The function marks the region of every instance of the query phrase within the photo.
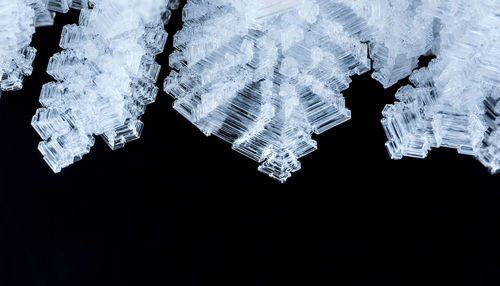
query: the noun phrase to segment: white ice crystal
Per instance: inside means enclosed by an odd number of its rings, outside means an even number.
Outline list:
[[[259,170],[283,182],[295,171],[300,168],[299,158],[316,149],[316,142],[310,138],[312,133],[320,133],[350,118],[350,113],[345,107],[341,92],[349,87],[351,75],[364,73],[370,70],[367,45],[369,45],[375,68],[374,78],[378,80],[386,87],[409,75],[417,65],[419,56],[432,50],[435,24],[433,16],[423,13],[423,3],[417,1],[395,0],[355,0],[351,1],[331,0],[265,0],[248,2],[235,0],[219,0],[215,1],[189,0],[183,11],[184,28],[175,37],[174,45],[178,49],[170,57],[171,66],[175,69],[165,81],[165,90],[176,99],[174,108],[191,121],[207,135],[214,134],[231,143],[234,149],[259,162],[263,162]]]
[[[158,89],[155,85],[161,67],[155,62],[156,55],[162,52],[168,36],[163,26],[170,17],[169,9],[174,9],[179,5],[179,1],[169,0],[95,0],[81,11],[79,25],[68,25],[63,28],[60,45],[64,50],[51,58],[46,71],[57,80],[43,85],[40,100],[43,108],[38,109],[31,123],[44,141],[40,142],[39,149],[48,165],[56,172],[78,160],[85,154],[89,152],[94,143],[94,135],[101,135],[112,149],[120,148],[126,143],[140,136],[143,124],[139,117],[144,113],[146,105],[155,101]]]
[[[437,57],[430,63],[429,67],[420,69],[414,72],[410,79],[413,85],[401,88],[396,96],[399,101],[392,105],[387,105],[383,112],[384,118],[382,122],[389,140],[386,145],[392,158],[399,159],[405,156],[425,158],[431,148],[443,147],[456,148],[459,153],[473,155],[494,173],[500,171],[500,44],[500,2],[495,0],[483,1],[469,1],[443,0],[435,7],[430,7],[426,12],[439,20],[439,40],[436,44],[439,48],[434,51]]]
[[[193,123],[207,135],[213,134],[231,143],[235,150],[261,163],[259,170],[282,182],[300,168],[299,158],[315,150],[318,144],[311,137],[312,133],[321,133],[349,119],[351,113],[345,106],[341,92],[349,87],[351,75],[367,72],[370,68],[366,43],[373,35],[365,20],[357,16],[352,9],[340,1],[324,0],[263,0],[250,2],[235,0],[189,0],[183,11],[183,29],[173,37],[176,50],[170,57],[170,64],[174,70],[165,81],[164,90],[175,98],[174,108]]]
[[[386,145],[392,158],[399,159],[405,156],[424,158],[432,147],[454,147],[461,153],[473,155],[494,173],[500,171],[500,44],[500,2],[496,0],[475,1],[458,0],[188,0],[182,12],[184,27],[174,38],[175,51],[170,55],[171,72],[164,83],[164,90],[175,98],[174,108],[207,135],[213,134],[232,144],[233,149],[261,163],[259,170],[282,182],[300,168],[299,158],[315,150],[318,146],[311,136],[325,131],[349,119],[350,115],[341,93],[350,86],[350,76],[374,70],[372,76],[386,88],[410,75],[411,84],[400,89],[396,94],[397,102],[384,108],[382,122],[389,140]],[[29,46],[35,26],[52,25],[54,12],[65,12],[71,8],[82,9],[79,24],[64,26],[60,44],[64,50],[51,58],[47,70],[56,80],[43,86],[40,98],[42,105],[33,118],[32,124],[42,138],[39,149],[55,173],[87,154],[94,143],[94,135],[101,135],[113,150],[140,136],[143,124],[140,120],[147,104],[154,102],[158,90],[155,85],[160,67],[155,61],[155,56],[163,50],[167,36],[163,26],[181,2],[176,0],[19,0],[0,2],[0,91],[21,88],[23,76],[30,74],[35,50]],[[432,54],[437,57],[426,67],[416,70],[420,56]]]
[[[32,74],[32,63],[37,50],[29,46],[31,42],[31,38],[35,30],[35,13],[29,2],[24,1],[0,1],[0,94],[5,91],[21,89],[24,76]]]
[[[36,53],[36,49],[29,46],[36,27],[52,25],[55,12],[66,13],[70,7],[78,9],[87,4],[86,0],[19,0],[9,1],[5,0],[0,2],[0,96],[2,91],[8,91],[21,89],[23,84],[24,77],[31,75],[33,69],[32,66]]]
[[[373,60],[373,67],[374,71],[372,77],[378,81],[386,88],[390,87],[398,81],[410,75],[417,66],[419,57],[431,53],[436,42],[437,19],[431,14],[426,11],[433,11],[440,1],[429,0],[348,0],[349,6],[368,22],[375,30],[374,36],[370,41],[370,55]]]

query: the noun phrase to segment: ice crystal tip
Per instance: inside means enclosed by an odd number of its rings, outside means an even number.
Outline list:
[[[53,55],[48,64],[47,71],[57,81],[44,84],[40,96],[40,102],[43,106],[36,113],[32,121],[32,125],[44,141],[40,142],[39,149],[48,165],[56,172],[78,160],[89,152],[94,143],[94,135],[100,135],[112,149],[121,148],[128,142],[139,138],[144,124],[139,120],[147,105],[155,101],[158,91],[155,85],[161,68],[155,61],[155,56],[163,51],[168,36],[163,27],[170,17],[170,9],[178,9],[179,0],[136,0],[132,1],[112,0],[93,1],[91,5],[82,5],[79,23],[65,26],[61,34],[60,45],[63,51]]]
[[[33,69],[32,66],[36,53],[36,49],[30,46],[32,36],[35,32],[35,27],[48,26],[53,24],[55,12],[66,13],[70,8],[79,9],[87,5],[87,0],[17,0],[15,1],[1,1],[0,7],[0,92],[5,91],[18,90],[22,88],[24,77],[31,75]]]
[[[376,72],[373,76],[387,86],[410,74],[416,64],[419,56],[431,48],[432,17],[417,13],[418,7],[409,5],[395,7],[388,1],[379,1],[375,4],[367,1],[295,0],[254,1],[250,4],[228,0],[208,1],[190,0],[183,10],[184,27],[174,38],[175,51],[170,57],[171,66],[174,70],[164,82],[165,91],[177,99],[173,107],[205,133],[215,135],[233,144],[233,149],[261,163],[259,170],[282,182],[300,168],[299,158],[316,149],[316,143],[311,137],[311,133],[321,133],[349,119],[351,112],[346,108],[341,92],[349,87],[350,76],[370,71],[368,42],[373,53]],[[411,27],[416,21],[425,27],[409,35]],[[405,21],[405,26],[394,30],[392,21]],[[403,42],[412,35],[421,37],[407,44]],[[384,9],[389,11],[382,13],[375,13]]]

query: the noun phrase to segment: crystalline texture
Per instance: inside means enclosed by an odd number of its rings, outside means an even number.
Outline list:
[[[351,113],[345,106],[341,92],[349,87],[351,75],[363,73],[370,69],[366,43],[371,37],[372,31],[364,20],[345,4],[340,1],[322,0],[263,0],[259,1],[219,0],[210,1],[190,0],[183,10],[184,27],[174,38],[174,44],[177,50],[170,56],[170,63],[174,70],[165,81],[164,90],[176,99],[174,108],[193,123],[207,135],[213,134],[231,143],[235,150],[261,163],[259,170],[282,182],[300,168],[299,158],[315,150],[318,144],[311,138],[312,133],[321,133],[349,119]]]
[[[35,48],[29,47],[32,35],[35,30],[34,20],[35,14],[28,1],[1,1],[0,6],[0,96],[2,91],[16,90],[22,88],[22,83],[24,76],[32,74],[32,63],[36,52]]]
[[[24,77],[31,75],[33,69],[32,66],[36,53],[36,49],[29,46],[36,27],[52,25],[55,12],[60,12],[64,13],[68,11],[70,7],[75,8],[81,8],[81,5],[86,5],[86,0],[75,1],[59,0],[17,0],[13,1],[0,1],[0,96],[2,91],[18,90],[22,88]]]
[[[494,173],[500,171],[500,103],[500,47],[498,43],[500,36],[500,3],[496,1],[451,1],[440,1],[438,6],[428,9],[427,13],[439,19],[439,49],[436,49],[437,58],[430,63],[429,67],[415,71],[410,78],[414,86],[406,86],[400,89],[396,96],[399,101],[385,107],[382,122],[389,140],[386,145],[392,158],[399,159],[405,156],[424,158],[431,148],[444,147],[455,148],[460,153],[473,155]]]
[[[177,8],[179,1],[156,0],[142,1],[100,0],[88,5],[81,11],[79,25],[67,25],[63,29],[59,46],[65,50],[54,55],[49,61],[47,72],[57,80],[44,85],[40,97],[43,108],[38,109],[32,121],[32,125],[43,139],[38,148],[51,168],[56,172],[78,160],[89,152],[94,143],[94,135],[101,135],[112,149],[120,148],[127,142],[139,138],[143,125],[139,117],[144,113],[146,105],[155,101],[158,89],[155,85],[161,67],[155,62],[155,56],[163,50],[167,37],[163,21],[168,21],[167,10]]]
[[[419,57],[425,54],[431,53],[436,42],[438,23],[436,18],[431,14],[426,12],[434,9],[439,5],[439,1],[429,0],[350,0],[349,5],[372,26],[377,28],[373,37],[370,41],[370,55],[373,60],[373,64],[374,72],[371,76],[378,81],[386,88],[391,86],[401,79],[410,75],[413,70],[417,67]]]

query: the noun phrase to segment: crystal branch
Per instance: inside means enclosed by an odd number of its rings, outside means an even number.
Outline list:
[[[89,152],[94,143],[94,135],[101,135],[112,149],[123,147],[125,143],[140,137],[143,125],[139,118],[144,112],[147,105],[155,101],[158,89],[155,85],[161,67],[155,62],[155,56],[163,51],[167,36],[162,19],[168,22],[169,16],[165,14],[168,8],[176,8],[178,1],[156,0],[142,1],[100,0],[93,3],[81,11],[79,25],[68,25],[63,28],[60,45],[65,50],[54,55],[50,60],[47,71],[57,81],[44,84],[39,98],[43,108],[38,109],[31,123],[43,140],[38,147],[50,167],[56,172],[78,160]]]
[[[439,33],[440,40],[436,59],[432,61],[428,67],[415,71],[410,78],[413,85],[402,87],[395,96],[399,101],[392,105],[387,105],[383,112],[384,118],[382,122],[389,140],[386,145],[392,159],[400,159],[404,156],[425,158],[431,148],[443,147],[454,148],[460,153],[474,156],[494,173],[500,170],[500,53],[498,42],[500,35],[499,29],[500,23],[500,3],[496,1],[449,1],[441,1],[439,6],[427,12],[438,18],[441,29]]]
[[[16,0],[14,1],[2,1],[0,4],[0,97],[2,91],[7,91],[18,90],[22,88],[24,76],[30,76],[33,70],[32,66],[36,53],[36,49],[30,46],[32,36],[35,32],[35,27],[48,26],[52,25],[54,17],[56,12],[65,13],[71,8],[79,9],[87,3],[86,0],[73,1],[61,0]]]
[[[315,150],[318,144],[311,137],[312,133],[319,134],[349,119],[351,113],[345,106],[341,92],[349,87],[351,75],[364,73],[370,69],[366,43],[371,37],[372,31],[364,19],[355,14],[353,10],[340,1],[322,0],[287,0],[259,1],[217,0],[213,1],[189,0],[183,11],[184,28],[174,37],[174,44],[177,50],[169,57],[173,70],[165,81],[164,90],[175,98],[174,108],[207,135],[213,134],[232,144],[233,149],[261,163],[259,170],[282,182],[289,178],[291,173],[300,169],[299,158]]]

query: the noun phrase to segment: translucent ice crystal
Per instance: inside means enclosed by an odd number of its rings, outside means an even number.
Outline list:
[[[35,49],[29,46],[32,36],[35,31],[35,13],[28,1],[1,1],[0,6],[0,96],[2,91],[21,89],[24,76],[32,74],[32,64],[36,51]]]
[[[95,0],[81,11],[79,25],[67,25],[63,29],[59,46],[65,50],[56,54],[50,59],[47,70],[57,81],[43,85],[40,98],[43,108],[38,109],[31,123],[43,140],[38,147],[50,167],[56,172],[78,160],[85,154],[89,152],[94,143],[94,135],[101,135],[109,146],[113,149],[119,148],[129,141],[139,138],[144,124],[139,120],[147,105],[155,101],[158,89],[155,85],[161,67],[155,62],[155,56],[163,51],[167,36],[163,23],[170,18],[168,10],[176,8],[180,2],[173,0],[99,0]]]
[[[72,1],[64,0],[16,0],[12,1],[0,1],[0,96],[2,91],[18,90],[22,88],[24,77],[32,74],[32,64],[36,54],[36,49],[29,46],[31,42],[32,36],[35,32],[35,27],[52,25],[55,12],[60,12],[64,13],[68,11],[70,7],[75,8],[81,8],[81,5],[86,5],[86,0],[76,0]]]
[[[373,38],[370,41],[370,55],[373,61],[373,66],[374,70],[372,77],[378,81],[386,88],[391,86],[401,79],[409,76],[417,66],[419,57],[423,55],[431,53],[436,42],[438,24],[436,19],[433,14],[426,12],[433,10],[439,5],[439,1],[431,0],[352,0],[347,1],[354,11],[367,20],[370,25],[376,28]]]
[[[392,105],[387,105],[383,112],[384,117],[382,122],[389,140],[386,145],[392,158],[399,159],[405,156],[421,158],[426,157],[431,148],[444,147],[455,148],[460,153],[473,155],[494,173],[500,171],[500,46],[498,42],[500,38],[500,2],[495,0],[485,1],[439,1],[439,5],[426,11],[439,21],[439,40],[435,51],[437,58],[431,62],[429,66],[415,71],[410,78],[412,85],[401,88],[396,96],[399,101]]]
[[[341,92],[349,87],[351,75],[363,73],[370,69],[366,43],[373,35],[367,23],[342,1],[324,0],[269,0],[251,1],[229,0],[189,0],[183,11],[184,28],[174,36],[174,44],[177,50],[170,55],[170,64],[173,69],[164,84],[165,91],[175,98],[174,108],[193,123],[207,135],[213,134],[231,143],[235,150],[261,163],[259,170],[282,182],[300,168],[299,158],[315,150],[318,144],[311,138],[312,133],[321,133],[349,119],[351,113],[345,106]]]

